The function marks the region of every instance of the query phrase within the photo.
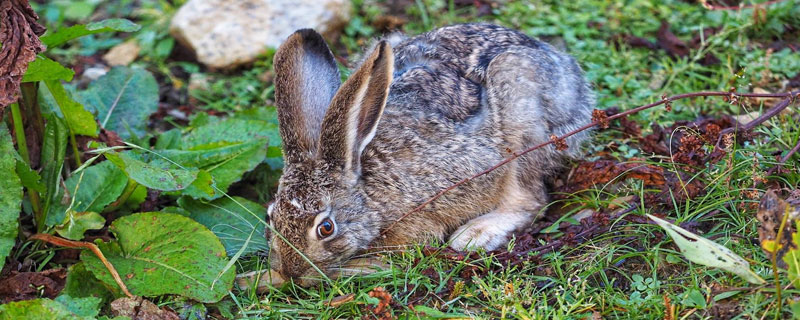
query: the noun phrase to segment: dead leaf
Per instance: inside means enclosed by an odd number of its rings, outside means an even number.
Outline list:
[[[354,300],[355,294],[353,293],[349,293],[349,294],[338,296],[324,303],[326,306],[335,308],[340,306],[346,303],[350,302]]]
[[[683,41],[678,38],[675,34],[670,31],[670,25],[667,21],[662,21],[659,29],[657,33],[657,37],[658,45],[666,51],[673,57],[684,57],[688,56],[689,52],[689,48],[687,44]]]
[[[764,252],[771,258],[772,252],[776,245],[778,246],[777,255],[777,262],[780,267],[785,268],[786,265],[782,258],[791,247],[792,235],[795,231],[793,220],[800,216],[800,211],[789,203],[780,198],[774,190],[770,190],[765,193],[760,202],[756,217],[759,222],[758,231],[760,243]],[[784,214],[790,214],[782,235],[782,239],[776,243],[775,242]]]
[[[0,114],[2,114],[5,107],[17,100],[20,82],[27,69],[29,63],[35,59],[37,54],[45,50],[45,47],[37,37],[45,32],[46,28],[35,21],[40,18],[33,10],[27,0],[5,0],[0,3],[0,42],[2,46],[0,50]]]
[[[755,284],[761,284],[766,283],[764,279],[750,269],[749,262],[729,249],[717,243],[697,235],[667,221],[661,219],[652,215],[645,215],[654,221],[667,232],[674,242],[679,248],[685,258],[695,263],[720,269],[737,274],[748,282]]]
[[[133,62],[138,56],[140,49],[138,42],[134,39],[132,39],[117,45],[111,48],[103,57],[104,61],[106,61],[109,65],[114,66],[126,66]]]
[[[40,272],[13,272],[7,277],[0,281],[0,304],[18,301],[34,299],[42,297],[55,298],[64,287],[66,280],[66,269],[60,268],[47,270]]]
[[[180,319],[176,313],[167,309],[161,309],[156,305],[148,300],[138,297],[131,298],[123,297],[115,300],[110,303],[111,311],[113,316],[123,316],[139,320],[178,320]]]
[[[605,184],[613,180],[622,181],[629,178],[638,179],[644,181],[646,185],[659,186],[665,184],[663,169],[652,165],[633,162],[628,162],[622,163],[612,160],[599,160],[597,161],[580,163],[577,168],[573,171],[564,187],[558,189],[558,193],[571,193],[591,188],[596,185]]]

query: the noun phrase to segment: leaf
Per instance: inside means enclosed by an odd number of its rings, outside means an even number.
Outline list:
[[[100,304],[103,300],[100,298],[94,297],[74,298],[68,295],[63,295],[63,294],[55,298],[55,301],[60,303],[66,307],[71,312],[79,316],[95,318],[100,313]]]
[[[167,191],[172,191],[181,190],[191,185],[193,181],[197,178],[199,171],[196,169],[182,169],[177,167],[171,163],[159,158],[148,162],[144,161],[142,157],[130,151],[116,153],[105,153],[106,158],[128,174],[130,178],[134,180],[140,184],[152,189]]]
[[[796,288],[800,287],[800,232],[793,232],[791,235],[791,244],[788,246],[789,250],[783,255],[782,260],[786,263],[786,267],[789,279],[794,287]],[[800,221],[796,221],[796,226],[795,231],[800,225]],[[786,208],[788,209],[792,207]]]
[[[38,36],[45,32],[45,27],[37,23],[38,17],[27,1],[2,1],[0,7],[0,33],[3,40],[0,46],[3,50],[0,56],[0,99],[0,114],[3,114],[5,107],[17,101],[20,83],[31,61],[35,60],[38,54],[47,48],[42,44]]]
[[[46,189],[44,200],[43,210],[45,219],[55,210],[52,209],[60,203],[62,194],[60,187],[61,172],[63,168],[67,143],[67,128],[63,121],[58,117],[51,115],[47,119],[43,144],[41,155],[41,162],[44,166],[42,172],[42,176]],[[44,221],[36,221],[39,226],[43,225]]]
[[[70,196],[70,201],[72,205],[71,211],[78,213],[87,212],[102,212],[108,205],[117,200],[124,190],[128,182],[128,178],[125,172],[120,169],[110,161],[104,161],[95,165],[88,167],[81,172],[73,175],[65,181],[66,191]],[[59,203],[56,209],[52,211],[48,217],[48,225],[52,226],[65,223],[65,213],[66,215],[70,203],[63,204]],[[63,191],[58,198],[64,198]]]
[[[685,258],[691,261],[699,264],[722,269],[737,274],[749,282],[755,284],[762,284],[766,282],[763,279],[750,269],[749,263],[744,259],[727,248],[714,242],[694,234],[680,227],[663,220],[659,218],[648,214],[647,216],[654,221],[666,231],[681,250]]]
[[[70,311],[64,304],[48,299],[35,299],[8,303],[0,306],[0,320],[31,319],[57,319],[61,320],[72,319],[95,319],[92,317],[86,317],[80,316]]]
[[[103,301],[109,301],[115,296],[106,285],[95,277],[91,272],[87,270],[85,264],[82,262],[78,262],[70,267],[68,272],[65,286],[61,293],[75,298],[90,297],[94,297],[99,298]]]
[[[129,290],[136,295],[147,296],[158,296],[168,294],[177,294],[205,303],[220,301],[232,287],[235,274],[232,267],[215,282],[219,273],[226,267],[227,259],[224,248],[217,237],[203,225],[188,218],[175,214],[156,212],[147,212],[121,217],[114,221],[109,229],[116,237],[117,241],[105,242],[99,239],[95,241],[109,261],[118,271]],[[83,251],[80,256],[88,268],[97,278],[109,285],[116,284],[105,267],[95,255],[88,251]]]
[[[137,31],[142,27],[126,19],[107,19],[101,21],[93,22],[85,25],[81,24],[74,25],[67,28],[63,28],[55,32],[48,33],[41,37],[42,42],[50,48],[57,47],[70,40],[92,34],[114,31],[127,32],[132,32]]]
[[[96,114],[101,127],[116,132],[123,139],[133,138],[131,132],[138,138],[144,135],[149,115],[156,111],[159,98],[158,93],[158,86],[155,79],[151,73],[141,68],[115,67],[105,75],[91,83],[87,89],[81,92],[77,98],[86,108]]]
[[[46,87],[49,91],[64,117],[68,126],[73,133],[77,135],[81,135],[97,137],[97,124],[93,115],[71,97],[64,88],[60,81],[56,80],[49,80],[45,82]]]
[[[24,160],[16,154],[14,155],[17,157],[16,162],[16,172],[23,186],[24,187],[42,193],[46,191],[45,185],[41,181],[41,177],[36,171],[32,170],[28,164],[24,162]]]
[[[222,198],[206,203],[186,197],[182,197],[178,201],[179,206],[189,212],[192,219],[202,224],[212,231],[221,241],[229,257],[235,254],[245,246],[243,254],[269,249],[265,235],[265,225],[266,209],[259,204],[240,197]]]
[[[0,124],[0,269],[4,267],[5,260],[14,245],[18,231],[18,220],[20,215],[23,192],[21,183],[15,171],[16,163],[15,152],[10,133],[4,124]]]
[[[54,228],[56,232],[63,237],[72,240],[81,240],[84,234],[87,230],[100,229],[105,225],[105,218],[104,218],[96,212],[77,212],[71,209],[67,211],[64,221],[59,225]]]
[[[433,308],[427,307],[422,305],[418,305],[413,307],[414,312],[421,316],[421,319],[471,319],[472,317],[462,314],[450,313],[446,313]]]
[[[195,150],[188,151],[182,150],[160,150],[160,155],[180,164],[185,167],[197,168],[208,171],[213,178],[214,185],[220,190],[226,191],[230,185],[241,179],[244,173],[254,169],[259,164],[264,161],[267,141],[262,139],[245,142],[228,144],[224,143],[219,143],[195,147]],[[212,195],[194,187],[188,188],[182,193],[190,196],[209,200],[221,197],[221,193],[215,191]]]
[[[71,81],[74,75],[74,71],[63,66],[59,63],[43,56],[37,56],[28,66],[28,68],[22,79],[22,82],[32,82],[50,80],[58,80]]]

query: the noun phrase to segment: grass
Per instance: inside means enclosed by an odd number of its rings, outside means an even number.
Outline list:
[[[711,294],[725,288],[754,287],[730,273],[689,263],[657,225],[630,223],[584,242],[544,255],[539,262],[503,269],[496,258],[481,252],[476,260],[455,261],[425,254],[424,248],[379,254],[390,268],[367,275],[339,279],[320,287],[306,288],[290,285],[258,294],[251,290],[231,292],[230,299],[209,308],[223,315],[229,311],[244,318],[373,318],[364,306],[378,303],[368,292],[382,286],[393,296],[393,316],[415,318],[409,303],[435,308],[454,317],[544,319],[622,318],[683,319],[725,317],[728,311],[740,318],[783,318],[793,309],[787,303],[778,311],[773,287]],[[662,95],[708,90],[782,91],[782,82],[800,73],[800,54],[787,48],[775,52],[763,49],[775,41],[799,42],[800,8],[797,1],[782,1],[755,15],[752,10],[708,11],[699,4],[680,1],[509,1],[491,9],[488,15],[478,17],[475,6],[459,7],[454,1],[410,0],[405,11],[390,13],[407,17],[404,31],[415,34],[448,24],[470,21],[488,21],[511,27],[555,43],[576,57],[596,89],[600,110],[615,107],[624,110],[659,100]],[[673,210],[641,206],[627,215],[662,214],[678,222],[690,222],[705,225],[704,234],[748,259],[754,271],[769,281],[773,277],[771,262],[752,239],[758,238],[754,206],[766,187],[755,178],[770,179],[786,189],[797,189],[800,182],[798,155],[786,164],[791,173],[768,177],[765,172],[777,163],[772,155],[789,149],[800,139],[800,122],[796,103],[787,114],[776,117],[757,129],[758,138],[734,149],[722,161],[696,171],[689,179],[699,179],[708,186],[705,195],[686,200],[672,194]],[[211,74],[190,63],[169,61],[154,48],[144,63],[174,80],[173,66],[209,79],[203,90],[190,92],[200,110],[226,112],[267,105],[272,97],[270,53],[250,68],[227,74]],[[671,113],[659,107],[630,117],[646,129],[652,123],[667,126],[676,121],[762,111],[760,102],[742,107],[713,98],[675,101]],[[641,141],[626,137],[616,130],[597,131],[593,145],[587,147],[587,159],[609,158],[651,164],[673,173],[687,170],[661,158],[649,156],[639,149]],[[571,215],[586,209],[606,209],[617,199],[655,193],[636,180],[600,185],[571,195],[550,205]],[[358,54],[371,37],[380,35],[371,23],[388,12],[377,1],[353,0],[356,15],[333,47],[339,56]],[[671,58],[665,52],[614,44],[613,37],[626,34],[654,40],[663,19],[677,36],[688,41],[710,27],[720,28],[715,34],[701,40],[701,45],[684,58]],[[267,258],[258,255],[241,258],[236,270],[242,272],[264,268]],[[355,300],[335,308],[325,307],[324,301],[352,292]],[[699,63],[706,54],[713,54],[721,62],[709,66]],[[161,304],[184,309],[183,302],[162,299]],[[791,288],[782,294],[794,300],[800,292]],[[490,270],[480,277],[470,276],[470,270]],[[165,31],[144,28],[161,39]],[[555,230],[553,240],[565,235]],[[269,199],[270,194],[260,194],[258,198]]]

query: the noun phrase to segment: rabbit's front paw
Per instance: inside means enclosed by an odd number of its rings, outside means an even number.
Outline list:
[[[488,251],[496,249],[506,244],[509,238],[509,234],[514,231],[519,227],[531,220],[531,215],[526,213],[491,212],[475,218],[471,220],[453,233],[450,238],[450,246],[456,250],[460,250],[482,248]]]

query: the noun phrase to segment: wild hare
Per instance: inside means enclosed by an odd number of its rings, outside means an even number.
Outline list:
[[[318,33],[306,28],[291,35],[275,54],[275,96],[286,163],[274,204],[269,209],[269,221],[286,241],[272,235],[270,265],[283,277],[309,286],[322,276],[308,261],[330,276],[340,271],[352,257],[369,249],[420,243],[433,239],[444,240],[449,237],[450,245],[457,249],[478,247],[490,250],[505,245],[514,231],[525,227],[535,219],[547,200],[545,178],[561,166],[565,157],[576,157],[587,132],[567,138],[568,150],[560,151],[551,146],[537,150],[451,191],[424,208],[393,225],[397,219],[451,184],[489,168],[514,152],[549,140],[551,135],[561,135],[590,122],[594,101],[593,93],[575,59],[519,32],[490,24],[467,24],[444,27],[412,38],[379,42],[345,83],[340,85],[340,76],[331,51]]]

